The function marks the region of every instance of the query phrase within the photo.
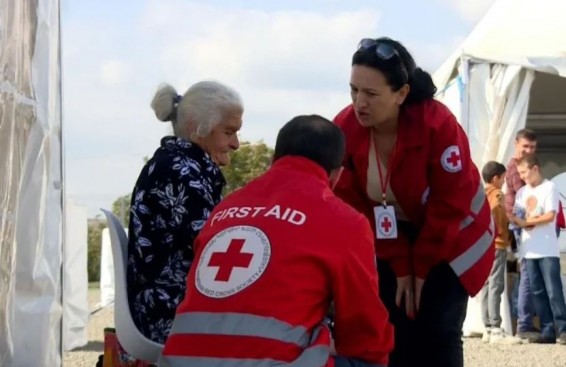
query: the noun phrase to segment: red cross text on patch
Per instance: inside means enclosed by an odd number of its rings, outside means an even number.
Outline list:
[[[253,253],[249,253],[241,252],[245,241],[244,239],[232,239],[226,252],[217,252],[213,253],[208,264],[209,267],[218,267],[218,271],[215,278],[215,281],[222,281],[227,282],[230,278],[233,269],[237,267],[242,268],[248,268],[253,257]]]
[[[390,230],[392,226],[392,224],[388,217],[385,217],[381,222],[380,227],[385,231],[383,232],[388,233]]]
[[[460,156],[456,151],[452,151],[446,161],[452,165],[452,167],[458,167],[459,165],[460,160]]]

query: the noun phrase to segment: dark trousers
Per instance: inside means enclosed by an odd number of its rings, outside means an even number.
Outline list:
[[[335,357],[335,367],[384,367],[386,366],[371,364],[358,360],[354,359],[339,357]]]
[[[462,329],[466,314],[468,295],[455,274],[448,264],[443,263],[431,269],[426,279],[422,290],[420,307],[415,321],[408,318],[403,307],[399,308],[395,305],[396,283],[396,277],[387,262],[378,261],[380,296],[390,314],[390,320],[395,328],[395,348],[390,357],[389,367],[431,366],[454,367],[463,367],[463,354]]]

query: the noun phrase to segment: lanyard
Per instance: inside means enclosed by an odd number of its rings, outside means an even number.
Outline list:
[[[379,181],[381,186],[382,196],[382,203],[385,208],[387,206],[386,199],[386,194],[390,179],[391,175],[391,164],[393,156],[395,151],[397,140],[397,135],[389,158],[388,167],[385,167],[387,171],[385,177],[383,177],[380,159],[379,156],[378,149],[375,137],[372,132],[372,136],[378,169],[379,177]]]

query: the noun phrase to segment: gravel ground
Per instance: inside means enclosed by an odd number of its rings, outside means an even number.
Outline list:
[[[566,367],[566,346],[557,345],[491,345],[482,343],[479,338],[464,338],[465,367]],[[94,367],[103,349],[103,328],[108,327],[113,327],[113,307],[108,307],[91,316],[88,326],[89,343],[84,347],[66,353],[64,360],[64,367]],[[100,295],[98,289],[89,289],[89,301],[90,309],[94,310],[96,305],[99,301]]]
[[[97,305],[100,301],[100,293],[98,289],[94,288],[89,288],[89,308],[93,313],[90,317],[87,329],[88,339],[88,344],[85,346],[66,353],[63,360],[64,367],[95,367],[98,360],[98,356],[103,353],[103,343],[104,337],[103,330],[107,327],[113,327],[114,323],[113,310],[112,306],[99,310],[97,309]]]

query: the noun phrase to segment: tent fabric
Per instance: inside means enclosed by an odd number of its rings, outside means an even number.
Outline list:
[[[434,76],[435,83],[441,91],[453,78],[463,57],[474,60],[503,64],[518,65],[531,69],[566,77],[566,23],[563,18],[566,13],[566,1],[560,0],[497,0],[458,49],[453,53],[437,71]]]
[[[88,232],[87,209],[74,201],[66,200],[65,204],[65,236],[63,278],[63,350],[67,351],[84,346],[88,343],[87,326],[90,314],[88,300],[87,240]]]
[[[114,302],[115,292],[114,271],[112,249],[109,230],[108,228],[104,228],[102,232],[101,256],[100,265],[100,307],[106,307],[110,305]]]
[[[534,79],[534,71],[515,65],[493,64],[486,63],[474,64],[465,61],[460,76],[436,97],[448,106],[462,125],[468,136],[473,161],[480,169],[489,161],[494,160],[505,163],[511,158],[513,150],[513,140],[517,131],[525,127],[530,98],[530,92]]]
[[[19,1],[1,0],[0,5],[0,67],[3,71],[0,86],[0,333],[0,365],[6,367],[34,366],[49,367],[61,365],[61,286],[63,201],[62,188],[63,175],[62,162],[60,50],[60,0],[41,0]]]
[[[102,307],[106,307],[114,303],[115,299],[115,288],[114,267],[112,249],[109,228],[104,228],[102,232],[101,258],[100,271],[100,297],[101,295],[99,306]],[[124,228],[126,235],[128,235],[128,228]]]
[[[534,72],[515,65],[487,64],[477,64],[470,71],[467,93],[468,97],[468,115],[465,119],[468,123],[467,132],[472,152],[472,159],[480,169],[490,160],[495,160],[501,162],[507,162],[513,154],[513,140],[517,131],[525,127],[529,102],[529,93],[534,77]]]

